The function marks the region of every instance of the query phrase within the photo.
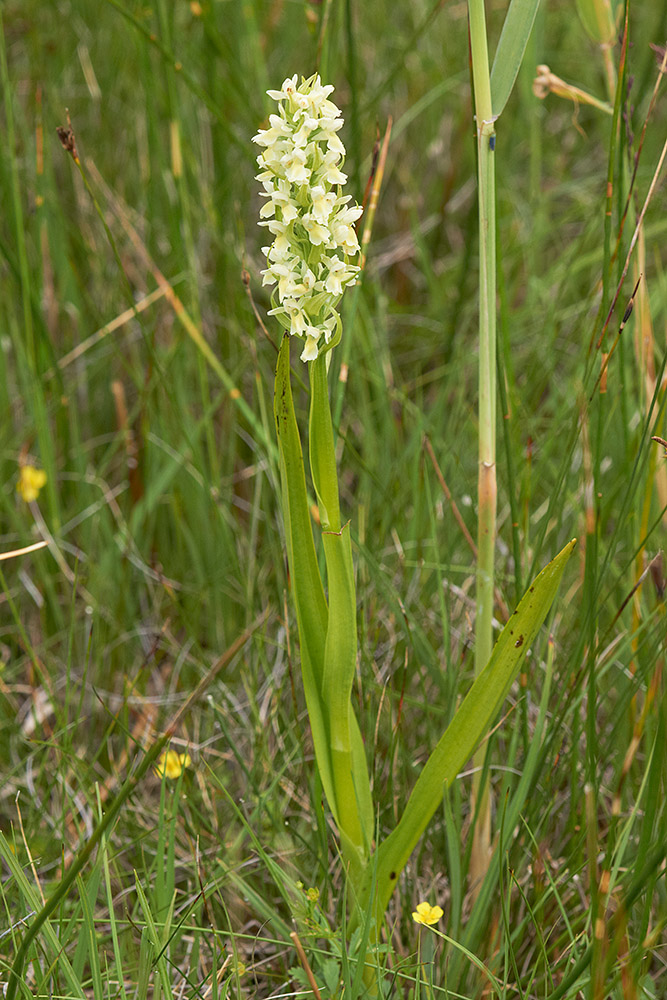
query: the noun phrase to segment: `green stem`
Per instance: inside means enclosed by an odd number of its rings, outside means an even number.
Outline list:
[[[320,355],[309,367],[311,390],[311,405],[309,417],[309,444],[311,472],[318,501],[321,525],[324,531],[339,532],[341,528],[340,511],[334,438],[328,392],[326,355]]]
[[[475,675],[479,676],[490,658],[493,646],[492,626],[494,586],[494,565],[496,522],[496,256],[495,233],[495,132],[492,105],[484,4],[483,0],[469,0],[468,5],[474,91],[478,161],[478,194],[480,267],[479,288],[479,442],[478,499],[478,551],[476,591],[475,648]],[[482,768],[485,750],[481,749],[475,756],[474,800],[477,805],[477,818],[474,834],[471,876],[473,882],[480,882],[487,868],[490,843],[490,807],[487,782],[482,782]]]
[[[370,844],[372,829],[372,809],[366,761],[351,703],[357,655],[356,596],[349,524],[341,525],[336,458],[328,388],[326,356],[319,356],[309,367],[311,390],[309,437],[311,473],[319,505],[323,545],[326,563],[329,606],[321,691],[322,706],[326,714],[336,813],[339,825],[344,858],[350,865],[353,887],[361,875]]]

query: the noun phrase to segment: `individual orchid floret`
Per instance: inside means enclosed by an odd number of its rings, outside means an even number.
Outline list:
[[[266,130],[260,130],[257,135],[253,137],[253,141],[264,147],[268,147],[274,145],[278,140],[290,138],[290,130],[285,121],[278,115],[273,114],[269,116],[270,128]]]
[[[332,191],[327,191],[323,185],[317,185],[312,187],[310,193],[312,201],[312,216],[320,222],[326,223],[331,214],[336,202],[336,194]]]
[[[324,284],[325,290],[331,294],[337,296],[342,295],[344,286],[353,281],[356,271],[356,267],[351,267],[338,257],[335,254],[327,259],[329,269],[327,278]]]
[[[314,246],[329,245],[331,234],[328,226],[321,223],[309,213],[302,217],[301,221],[308,234],[310,241]]]
[[[288,100],[296,93],[298,81],[298,77],[296,73],[292,78],[286,79],[283,83],[280,91],[270,90],[267,93],[271,98],[277,101]]]
[[[320,177],[325,181],[332,185],[344,185],[347,181],[347,175],[341,171],[337,163],[340,157],[338,153],[334,150],[328,150],[324,157],[324,162],[317,173],[318,181]]]
[[[310,181],[311,170],[307,165],[307,160],[306,151],[296,146],[291,146],[282,157],[280,161],[285,171],[285,178],[292,184],[306,184]]]
[[[260,130],[252,139],[262,150],[257,158],[263,201],[259,225],[266,227],[274,238],[271,246],[262,248],[269,266],[262,272],[264,285],[273,286],[271,311],[286,331],[306,341],[301,357],[305,361],[316,360],[323,346],[337,343],[341,327],[337,307],[345,288],[355,283],[360,268],[350,260],[359,253],[359,243],[354,226],[363,210],[340,192],[348,178],[342,170],[345,148],[338,134],[343,124],[341,112],[329,98],[334,87],[322,84],[317,74],[299,83],[296,75],[283,81],[281,89],[266,92],[278,103],[278,113],[269,116],[269,128]]]

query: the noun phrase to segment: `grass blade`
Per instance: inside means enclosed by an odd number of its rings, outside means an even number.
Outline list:
[[[524,54],[538,9],[540,0],[511,0],[505,19],[498,44],[491,73],[491,90],[493,114],[498,117],[504,109],[513,88]]]

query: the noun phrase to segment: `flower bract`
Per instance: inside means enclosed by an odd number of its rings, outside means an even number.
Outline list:
[[[337,342],[340,326],[337,306],[345,288],[354,284],[360,267],[350,261],[359,253],[359,244],[354,225],[362,213],[362,207],[351,203],[351,196],[341,195],[341,187],[348,179],[342,170],[345,148],[337,133],[343,125],[342,113],[329,98],[334,88],[323,84],[317,74],[299,83],[296,75],[283,81],[281,89],[266,92],[278,103],[278,114],[269,115],[269,127],[258,132],[252,139],[263,149],[257,159],[260,171],[256,178],[262,185],[261,197],[266,199],[260,211],[260,226],[266,227],[274,238],[272,244],[263,248],[269,266],[262,272],[264,285],[273,286],[271,315],[275,315],[284,330],[306,341],[300,358],[305,361],[315,360],[323,347]]]

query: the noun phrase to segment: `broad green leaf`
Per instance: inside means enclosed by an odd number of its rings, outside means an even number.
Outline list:
[[[289,335],[285,335],[281,345],[275,379],[274,408],[281,464],[281,476],[283,492],[283,513],[286,520],[286,536],[292,587],[306,632],[308,643],[318,655],[313,657],[315,664],[323,662],[323,658],[328,612],[316,554],[306,488],[303,456],[292,396],[290,377]],[[322,679],[320,674],[317,678],[318,686]]]
[[[327,637],[329,633],[329,613],[319,570],[308,501],[302,451],[290,382],[289,338],[286,334],[279,351],[274,394],[274,412],[278,436],[287,552],[301,648],[301,672],[318,768],[326,797],[341,834],[344,854],[358,865],[359,845],[371,837],[373,813],[364,746],[356,717],[351,707],[349,693],[354,675],[354,664],[347,697],[347,745],[349,749],[348,774],[354,775],[351,793],[345,801],[357,803],[362,825],[362,838],[357,837],[354,851],[350,850],[351,841],[343,828],[337,805],[329,744],[330,713],[326,710],[323,695]],[[340,598],[336,603],[335,621],[328,644],[335,649],[337,636],[344,630],[339,614],[342,603]],[[354,587],[351,571],[352,557],[350,552],[347,568],[341,567],[342,589]],[[356,616],[354,627],[356,659]],[[335,570],[334,589],[338,586]],[[326,391],[326,370],[323,384]],[[330,495],[330,484],[325,492]]]
[[[285,335],[280,348],[275,380],[274,409],[279,447],[282,494],[282,507],[285,526],[288,561],[300,640],[301,666],[304,689],[317,763],[326,797],[337,819],[325,718],[321,698],[328,611],[317,560],[306,488],[302,448],[294,409],[290,378],[289,335]]]
[[[553,670],[554,646],[551,640],[548,645],[545,671],[537,719],[532,729],[529,749],[523,764],[521,776],[512,795],[502,805],[504,816],[502,824],[503,838],[499,836],[496,842],[496,849],[503,857],[514,830],[521,820],[521,815],[541,768],[540,759],[546,750],[543,735],[546,728]],[[465,930],[460,937],[460,942],[474,952],[486,926],[489,909],[492,906],[498,887],[496,866],[491,866],[479,889],[476,901],[466,921]],[[453,955],[450,967],[451,976],[462,967],[461,955]]]
[[[379,847],[377,861],[371,859],[369,866],[376,875],[375,897],[378,928],[399,875],[442,800],[443,787],[452,783],[491,725],[505,698],[528,649],[533,642],[555,597],[566,564],[576,543],[572,540],[538,576],[525,594],[499,637],[489,661],[473,684],[453,719],[426,763],[416,783],[399,824]],[[370,883],[365,889],[366,894],[370,893]]]
[[[322,693],[322,700],[328,714],[331,761],[339,825],[341,831],[355,847],[360,859],[367,857],[372,836],[373,816],[370,788],[363,744],[352,735],[355,719],[351,704],[351,697],[356,667],[357,642],[356,619],[356,600],[349,523],[338,532],[324,532],[323,541],[326,561],[329,604],[329,616],[325,650],[325,663]]]
[[[311,399],[309,422],[309,440],[311,471],[320,506],[323,533],[322,538],[327,569],[328,617],[322,686],[322,703],[327,716],[332,772],[339,828],[344,836],[344,854],[360,870],[367,856],[372,835],[373,815],[369,780],[363,747],[351,704],[351,696],[356,668],[357,652],[356,597],[349,523],[341,527],[340,520],[336,457],[328,391],[325,357],[320,356],[310,365]],[[355,847],[354,856],[349,856],[348,842]]]
[[[348,709],[356,665],[357,640],[356,633],[356,605],[349,523],[338,532],[324,531],[323,540],[327,569],[327,578],[329,601],[329,615],[325,651],[322,697],[331,721],[330,739],[332,751],[350,754],[349,721]]]
[[[491,73],[491,93],[493,114],[497,117],[502,113],[511,93],[521,64],[534,22],[540,0],[511,0],[503,25],[495,56]]]

